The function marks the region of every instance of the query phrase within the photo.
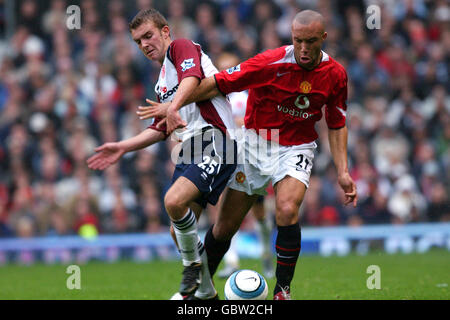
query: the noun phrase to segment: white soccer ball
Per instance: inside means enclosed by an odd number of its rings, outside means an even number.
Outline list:
[[[178,292],[174,294],[170,299],[171,300],[184,300],[182,295]]]
[[[268,293],[268,286],[266,281],[264,277],[257,272],[252,270],[238,270],[231,275],[227,280],[225,284],[224,290],[225,298],[228,300],[266,300]]]

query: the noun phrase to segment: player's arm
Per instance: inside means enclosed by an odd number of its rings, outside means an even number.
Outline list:
[[[269,50],[263,54],[259,54],[254,57],[249,59],[234,67],[215,74],[216,75],[202,79],[199,86],[193,91],[185,101],[183,105],[210,99],[221,94],[225,95],[232,92],[238,92],[253,88],[259,87],[265,85],[270,78],[275,74],[272,69],[268,70],[267,65],[281,58],[285,52],[283,48],[280,52]],[[151,105],[147,107],[141,107],[137,113],[142,120],[156,116],[165,117],[170,103],[162,104],[148,100],[147,101]],[[177,108],[181,108],[182,105]]]
[[[94,155],[87,159],[87,164],[90,169],[99,170],[103,170],[107,168],[118,161],[125,153],[141,149],[162,140],[166,137],[164,132],[159,131],[152,128],[148,128],[134,137],[117,142],[108,142],[96,148]]]
[[[337,170],[338,176],[338,182],[345,193],[345,199],[344,204],[346,205],[352,202],[355,208],[357,204],[357,195],[356,186],[348,171],[347,146],[348,128],[345,126],[339,129],[329,129],[328,134],[330,149],[335,166]]]
[[[329,98],[325,111],[325,117],[329,130],[328,135],[331,154],[338,173],[338,182],[345,194],[344,204],[353,203],[353,207],[357,205],[357,193],[356,186],[348,171],[347,150],[347,146],[348,130],[346,124],[346,117],[347,107],[346,103],[347,97],[347,76],[344,69],[340,69],[334,76],[336,80],[336,84],[334,89]]]
[[[179,102],[175,103],[175,99],[178,95],[180,91],[180,86],[175,97],[173,101],[165,103],[160,103],[147,99],[146,100],[149,106],[139,106],[138,109],[137,114],[141,120],[156,117],[166,118],[169,106],[174,105],[174,108],[177,110],[184,106],[192,103],[211,99],[216,96],[220,95],[220,91],[217,89],[215,78],[212,76],[202,79],[201,81],[195,88],[191,93],[188,89],[184,90],[189,96],[181,103],[182,99],[185,95],[180,96]]]
[[[183,84],[183,88],[180,93],[180,87],[177,91],[176,96],[167,109],[166,120],[167,130],[167,134],[172,133],[175,129],[186,126],[186,124],[181,118],[178,112],[180,108],[191,103],[206,100],[212,98],[215,92],[214,88],[218,88],[215,85],[215,80],[211,76],[212,80],[202,81],[203,85],[200,87],[198,79],[193,77],[183,79],[181,84]],[[187,79],[189,82],[184,83]],[[214,86],[211,84],[214,83]]]
[[[193,76],[189,76],[182,79],[180,83],[177,91],[171,103],[167,109],[166,117],[167,133],[169,134],[175,129],[184,127],[188,124],[182,120],[178,112],[181,107],[187,104],[187,99],[191,94],[198,86],[200,82],[199,78]]]
[[[179,84],[176,92],[170,105],[167,109],[165,121],[166,127],[166,133],[169,134],[176,129],[187,125],[181,118],[178,111],[182,106],[187,104],[186,101],[189,96],[199,84],[204,75],[201,65],[202,54],[198,45],[187,39],[178,39],[171,42],[167,55],[167,57],[176,69]]]
[[[197,87],[191,94],[187,100],[186,99],[186,104],[207,100],[209,100],[221,94],[221,93],[217,87],[216,81],[214,76],[209,76],[211,77],[204,78]]]

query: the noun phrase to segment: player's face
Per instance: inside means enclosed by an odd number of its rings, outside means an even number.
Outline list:
[[[294,22],[292,26],[292,37],[296,61],[301,66],[307,69],[311,69],[318,65],[323,41],[326,39],[327,35],[322,24],[319,22],[313,22],[308,25],[304,25]]]
[[[162,29],[158,29],[153,22],[149,21],[142,24],[136,29],[131,30],[131,34],[133,39],[139,47],[139,48],[147,58],[154,61],[158,61],[162,64],[168,47],[170,43],[170,31],[168,26],[163,27]]]

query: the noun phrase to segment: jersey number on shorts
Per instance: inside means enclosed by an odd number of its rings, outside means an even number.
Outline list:
[[[207,173],[209,174],[213,174],[219,165],[215,160],[208,156],[203,156],[203,162],[198,164],[199,167]]]
[[[310,163],[308,159],[302,154],[301,154],[297,156],[299,159],[299,160],[296,164],[296,170],[299,171],[303,170],[306,171],[308,166]]]

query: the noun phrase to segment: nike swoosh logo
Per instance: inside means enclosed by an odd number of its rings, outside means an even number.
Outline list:
[[[341,113],[345,118],[346,116],[346,111],[341,108],[337,107],[336,107]]]
[[[258,278],[253,277],[249,277],[244,279],[245,280],[251,279],[254,280],[256,283],[257,279]]]
[[[277,72],[277,77],[280,77],[289,73],[291,72],[287,72],[283,73]]]
[[[282,258],[289,259],[294,257],[281,255],[277,253],[277,257]]]

